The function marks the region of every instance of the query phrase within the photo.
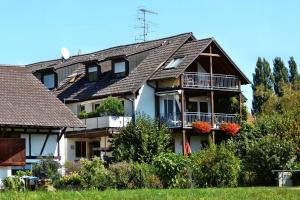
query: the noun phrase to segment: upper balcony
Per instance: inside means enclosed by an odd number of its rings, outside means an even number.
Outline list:
[[[195,89],[207,89],[220,90],[239,91],[240,89],[239,83],[239,79],[237,76],[231,75],[218,74],[214,74],[213,73],[212,78],[210,73],[189,72],[185,72],[182,77],[183,79],[183,83],[182,87],[184,88]]]
[[[131,121],[131,117],[121,116],[104,116],[100,117],[95,117],[83,119],[81,119],[82,121],[86,126],[86,128],[70,128],[66,130],[68,131],[77,131],[90,130],[108,128],[121,128],[125,126]]]

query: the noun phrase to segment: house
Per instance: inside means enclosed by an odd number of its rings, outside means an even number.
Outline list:
[[[9,176],[17,170],[22,169],[30,169],[32,164],[45,157],[52,156],[58,161],[64,162],[64,134],[67,127],[84,127],[84,125],[62,102],[49,92],[39,80],[32,74],[30,70],[24,67],[14,66],[5,66],[1,65],[0,68],[0,154],[0,180],[7,176]]]
[[[165,122],[172,131],[174,140],[174,151],[178,153],[185,153],[184,144],[189,143],[193,151],[199,151],[207,141],[209,136],[196,134],[191,124],[196,121],[207,121],[213,125],[212,133],[214,140],[218,141],[218,132],[220,124],[224,122],[232,122],[239,123],[243,98],[240,86],[251,83],[221,47],[214,38],[197,40],[191,32],[182,34],[156,40],[114,47],[88,54],[73,56],[67,60],[59,59],[31,64],[26,67],[38,78],[63,102],[77,115],[82,111],[92,112],[109,96],[118,97],[124,104],[124,114],[120,116],[112,116],[92,117],[82,120],[87,127],[83,129],[76,128],[66,130],[66,160],[74,160],[84,157],[107,154],[109,150],[109,136],[115,133],[128,122],[134,119],[137,113],[144,113]],[[228,106],[230,97],[237,97],[239,101],[239,111],[231,114]]]

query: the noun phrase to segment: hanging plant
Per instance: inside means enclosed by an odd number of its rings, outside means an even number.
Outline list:
[[[222,123],[220,126],[220,130],[227,134],[231,136],[236,136],[240,129],[241,128],[240,125],[239,125],[235,123]]]
[[[212,127],[210,123],[208,122],[199,121],[195,122],[191,125],[193,125],[193,129],[194,128],[198,131],[196,132],[203,133],[207,133],[211,132]]]

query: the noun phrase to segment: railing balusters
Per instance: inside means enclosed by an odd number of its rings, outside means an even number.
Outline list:
[[[238,90],[238,77],[231,75],[217,74],[213,74],[213,81],[211,86],[210,79],[210,75],[211,74],[207,73],[187,72],[183,74],[183,87],[186,88],[202,88],[223,89]]]

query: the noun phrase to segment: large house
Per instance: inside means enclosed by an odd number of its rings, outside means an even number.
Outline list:
[[[78,116],[81,111],[92,112],[109,96],[118,97],[124,104],[124,114],[120,116],[105,116],[82,119],[87,128],[74,128],[66,130],[65,146],[66,160],[76,160],[82,157],[90,157],[94,155],[102,155],[109,152],[109,136],[116,133],[139,113],[144,113],[154,118],[158,118],[166,123],[172,131],[174,142],[174,151],[178,153],[185,153],[184,144],[188,143],[193,151],[199,151],[207,141],[209,135],[198,135],[191,126],[194,121],[206,121],[212,124],[212,135],[214,140],[218,140],[218,132],[220,124],[224,122],[232,122],[239,123],[243,98],[240,86],[251,83],[221,47],[214,38],[196,39],[191,32],[156,40],[113,47],[88,54],[72,56],[68,59],[59,59],[31,64],[26,66],[48,88]],[[236,97],[239,101],[239,111],[231,114],[228,105],[229,97]]]
[[[4,177],[9,176],[17,170],[24,169],[31,169],[31,165],[37,162],[42,158],[50,156],[62,163],[65,161],[64,142],[64,135],[67,127],[73,127],[79,128],[85,126],[62,102],[49,92],[39,80],[32,74],[30,70],[24,67],[14,66],[0,66],[0,67],[0,156],[0,182]]]

